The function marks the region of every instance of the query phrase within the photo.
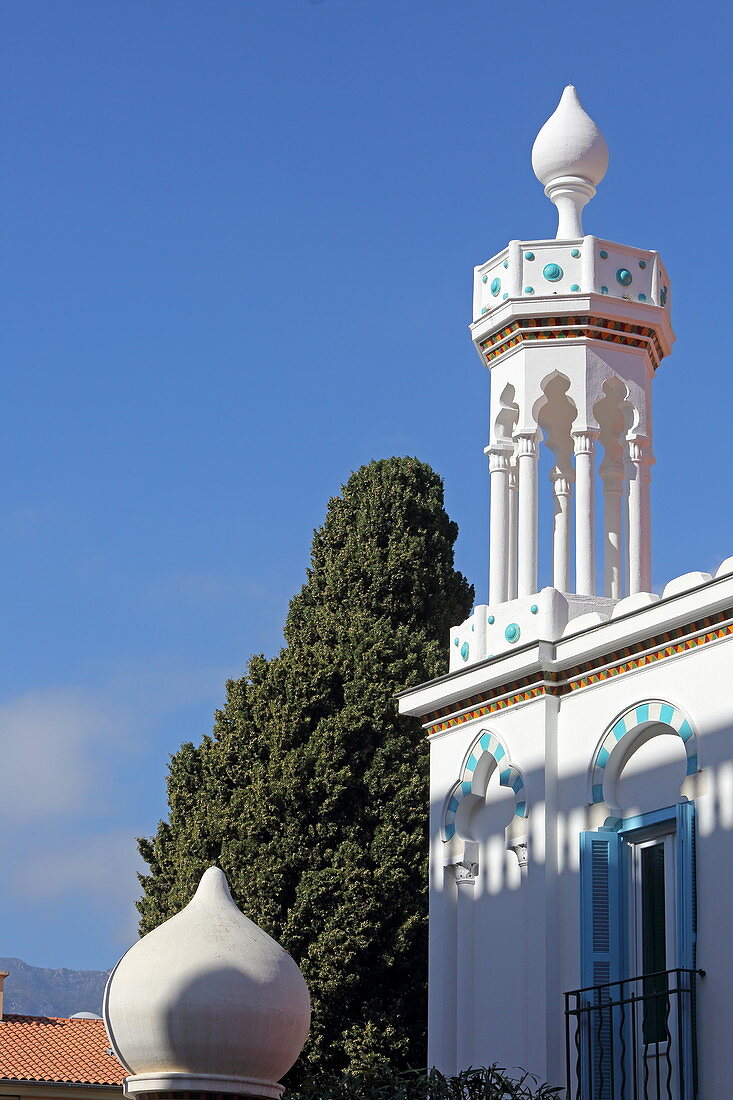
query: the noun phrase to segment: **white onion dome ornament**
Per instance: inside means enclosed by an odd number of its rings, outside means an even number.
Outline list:
[[[574,86],[568,85],[564,90],[556,110],[545,123],[539,132],[532,148],[532,165],[536,176],[545,187],[545,193],[556,206],[559,218],[557,239],[576,239],[583,236],[582,210],[595,193],[608,168],[609,154],[605,138],[595,123],[583,109]]]
[[[116,965],[107,982],[102,1011],[112,1049],[129,1074],[124,1084],[124,1095],[199,1092],[279,1099],[284,1089],[278,1082],[297,1060],[310,1028],[310,1000],[306,983],[296,963],[279,944],[239,911],[231,896],[224,873],[214,866],[205,871],[194,897],[184,909],[135,943]]]

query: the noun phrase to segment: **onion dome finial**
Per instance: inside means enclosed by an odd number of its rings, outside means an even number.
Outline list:
[[[532,165],[536,176],[545,187],[545,193],[557,207],[559,219],[557,239],[575,239],[583,236],[582,210],[595,193],[607,170],[609,158],[608,147],[602,133],[582,107],[575,87],[569,84],[564,90],[556,110],[545,123],[539,132],[532,148]]]
[[[293,1066],[309,1033],[310,1003],[307,985],[296,963],[279,944],[239,911],[232,899],[224,873],[213,866],[204,873],[194,897],[184,909],[135,943],[113,969],[105,991],[103,1013],[112,1049],[129,1073],[124,1086],[125,1096],[192,1091],[278,1099],[284,1089],[277,1082]]]

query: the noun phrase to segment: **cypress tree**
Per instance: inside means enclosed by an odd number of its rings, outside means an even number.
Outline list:
[[[452,564],[457,527],[445,513],[441,480],[429,466],[409,457],[371,462],[352,474],[339,496],[330,500],[324,525],[315,532],[306,582],[291,602],[285,628],[286,645],[275,658],[252,657],[243,678],[228,683],[225,707],[216,715],[213,734],[196,747],[188,743],[172,758],[168,778],[169,821],[160,823],[156,836],[138,842],[151,873],[142,876],[141,932],[147,932],[187,903],[204,868],[216,861],[226,873],[238,905],[292,954],[305,974],[313,1000],[313,1026],[303,1057],[289,1076],[291,1086],[309,1073],[425,1065],[427,946],[428,748],[418,720],[398,716],[394,693],[446,672],[448,630],[469,614],[474,590]]]

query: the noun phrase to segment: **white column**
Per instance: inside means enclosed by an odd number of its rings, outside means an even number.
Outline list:
[[[475,899],[474,894],[475,877],[478,869],[476,865],[459,864],[455,866],[457,897],[457,930],[456,1021],[456,1074],[477,1063],[474,1048],[474,1022],[476,1009],[474,983],[475,966],[473,960],[476,948],[474,922]]]
[[[537,592],[538,533],[537,502],[537,470],[538,448],[536,436],[534,434],[517,436],[518,492],[518,546],[517,593],[520,598]]]
[[[516,462],[513,462],[510,469],[509,482],[509,522],[508,545],[508,600],[514,600],[517,595],[517,523],[518,501],[518,479]]]
[[[589,596],[595,595],[594,467],[594,455],[597,432],[589,430],[573,434],[576,472],[576,593]]]
[[[642,532],[642,575],[643,591],[650,592],[652,585],[652,536],[650,487],[651,481],[651,468],[654,463],[654,456],[649,448],[645,452],[645,460],[642,465],[642,515],[643,519]]]
[[[623,466],[617,462],[604,462],[599,470],[603,481],[604,501],[604,568],[605,594],[615,599],[619,599],[623,596],[621,570]]]
[[[628,492],[627,496],[628,518],[628,582],[629,594],[649,591],[651,586],[651,563],[650,506],[649,492],[651,456],[647,451],[647,440],[638,438],[629,440],[627,467]]]
[[[443,841],[434,837],[435,846],[431,860],[430,921],[428,942],[430,985],[428,991],[428,1064],[452,1072],[456,1064],[456,990],[459,952],[462,946],[458,943],[457,922],[457,902],[454,867],[442,865]]]
[[[553,587],[563,592],[570,592],[570,506],[571,484],[570,477],[556,465],[550,474],[554,492],[553,541]]]
[[[490,502],[490,551],[489,604],[494,605],[505,602],[508,596],[509,561],[508,556],[509,512],[509,479],[511,450],[510,446],[494,445],[485,449],[489,459],[491,489]]]

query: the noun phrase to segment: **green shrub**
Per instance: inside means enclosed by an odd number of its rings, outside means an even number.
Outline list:
[[[350,1074],[343,1077],[335,1076],[307,1081],[297,1089],[286,1091],[284,1100],[549,1100],[560,1097],[564,1089],[540,1083],[534,1075],[524,1073],[520,1078],[509,1077],[504,1070],[495,1064],[488,1067],[467,1070],[455,1077],[446,1077],[435,1069],[430,1071],[372,1072],[365,1074]]]

